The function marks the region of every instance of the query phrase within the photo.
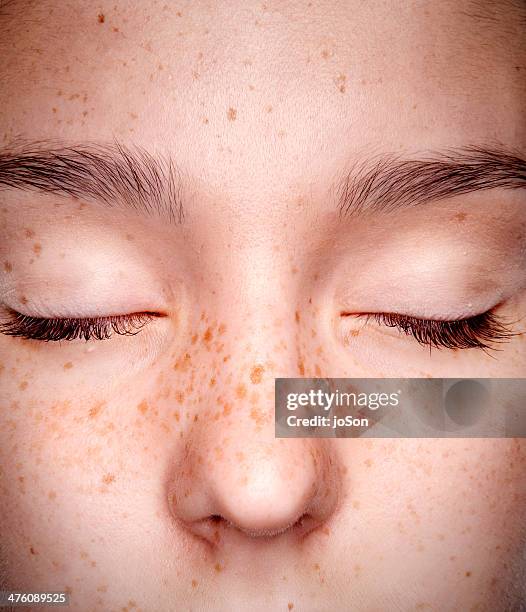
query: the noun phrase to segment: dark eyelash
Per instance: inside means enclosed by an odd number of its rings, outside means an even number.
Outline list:
[[[148,312],[104,317],[80,318],[37,318],[21,314],[12,310],[7,321],[0,323],[0,332],[6,335],[41,341],[53,341],[83,339],[87,341],[93,338],[97,340],[109,339],[113,333],[120,335],[136,335],[157,314]]]
[[[429,320],[415,318],[393,313],[377,313],[365,315],[369,318],[373,316],[377,323],[390,327],[396,328],[404,334],[411,336],[421,344],[430,348],[466,349],[471,348],[476,348],[484,350],[495,350],[494,344],[507,341],[520,333],[514,332],[491,311],[469,318],[451,321]]]

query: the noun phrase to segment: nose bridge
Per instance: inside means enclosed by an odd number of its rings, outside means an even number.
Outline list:
[[[214,305],[215,315],[205,312],[204,316],[203,347],[214,356],[214,348],[223,350],[224,354],[221,361],[217,361],[220,370],[216,373],[218,381],[226,381],[229,377],[252,389],[265,387],[269,379],[275,376],[296,376],[297,372],[300,339],[298,321],[298,309],[302,299],[301,288],[291,271],[289,262],[283,255],[275,254],[272,246],[264,243],[256,246],[239,248],[221,261],[216,261],[211,267],[215,281],[210,286],[211,294],[203,301]],[[210,343],[215,334],[216,344]],[[219,335],[222,342],[217,343]]]

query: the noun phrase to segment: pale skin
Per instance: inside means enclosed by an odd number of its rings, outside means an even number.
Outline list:
[[[159,313],[135,336],[45,343],[0,334],[0,575],[5,589],[69,592],[74,610],[517,610],[525,598],[526,446],[523,439],[278,440],[274,439],[274,377],[522,377],[526,367],[526,342],[519,323],[526,316],[525,241],[525,190],[487,189],[393,212],[339,218],[334,182],[356,162],[385,153],[411,158],[426,152],[495,142],[526,157],[526,52],[519,18],[508,5],[489,20],[470,3],[257,3],[108,3],[13,3],[1,15],[0,145],[8,148],[15,140],[134,145],[176,163],[185,215],[180,224],[85,198],[8,188],[1,192],[0,305],[34,316],[90,317],[145,312]],[[428,349],[399,331],[341,313],[399,312],[423,318],[458,318],[476,315],[499,304],[499,313],[518,323],[500,351]]]

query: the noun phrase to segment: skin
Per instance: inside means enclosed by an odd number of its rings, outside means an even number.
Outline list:
[[[489,190],[386,215],[340,221],[331,189],[335,177],[353,162],[379,152],[404,154],[497,141],[526,155],[526,53],[520,24],[510,6],[488,21],[469,3],[268,3],[108,4],[15,2],[1,19],[0,137],[5,147],[15,139],[120,142],[174,157],[184,179],[185,221],[181,226],[71,198],[9,190],[2,192],[0,303],[49,316],[59,310],[82,317],[149,310],[165,313],[135,336],[88,342],[43,343],[0,335],[0,566],[4,588],[69,592],[74,610],[518,610],[525,598],[526,446],[523,439],[274,439],[274,377],[521,377],[526,364],[526,337],[517,335],[492,355],[476,349],[431,351],[398,331],[339,316],[340,311],[369,312],[411,307],[415,316],[451,315],[473,304],[495,305],[505,293],[502,314],[517,322],[526,314],[523,235],[526,220],[524,191]]]

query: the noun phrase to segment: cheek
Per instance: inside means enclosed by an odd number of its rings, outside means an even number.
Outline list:
[[[395,591],[403,584],[411,584],[417,579],[421,596],[432,601],[449,601],[450,585],[455,582],[459,592],[486,593],[489,601],[498,601],[499,588],[505,593],[515,572],[524,569],[523,553],[525,537],[523,520],[526,510],[526,445],[524,440],[504,439],[490,440],[484,439],[374,440],[356,439],[349,445],[347,440],[336,441],[346,467],[345,506],[348,510],[334,527],[340,538],[359,560],[355,569],[373,592],[379,576],[387,590]]]

